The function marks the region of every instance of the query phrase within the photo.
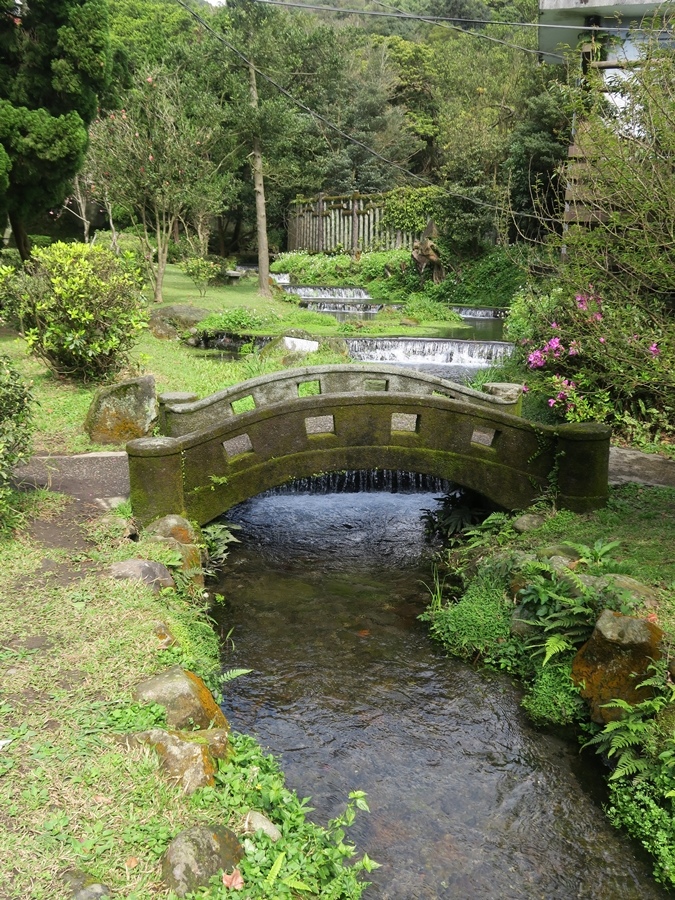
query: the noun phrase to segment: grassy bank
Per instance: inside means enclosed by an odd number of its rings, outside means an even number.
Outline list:
[[[129,900],[170,896],[160,883],[159,861],[174,835],[192,825],[218,823],[239,831],[244,814],[252,807],[265,813],[283,832],[277,845],[259,833],[246,839],[247,856],[240,866],[245,883],[241,898],[296,897],[292,884],[304,883],[303,896],[360,897],[359,863],[346,869],[341,863],[352,853],[342,844],[343,822],[330,823],[327,830],[306,821],[306,804],[285,788],[277,764],[245,736],[233,736],[231,759],[220,764],[215,787],[201,789],[188,798],[161,773],[155,753],[122,747],[120,734],[166,724],[161,707],[133,704],[130,691],[138,681],[177,663],[198,673],[214,688],[221,663],[218,641],[203,608],[178,590],[164,590],[158,597],[139,582],[115,581],[105,574],[110,562],[133,556],[166,557],[166,550],[125,539],[125,521],[115,515],[91,521],[82,518],[82,510],[70,499],[39,493],[25,500],[25,527],[0,545],[0,563],[8,576],[0,584],[2,697],[0,701],[0,894],[9,900],[65,900],[73,895],[61,877],[68,868],[81,869]],[[158,620],[168,625],[180,646],[161,651],[154,629]],[[231,895],[221,882],[200,896],[214,900]],[[236,690],[236,681],[226,685],[225,712],[228,693]],[[365,802],[357,793],[349,808]]]
[[[32,383],[38,405],[36,411],[35,451],[39,453],[77,453],[106,449],[91,442],[81,427],[96,389],[95,385],[75,384],[57,377],[38,359],[27,355],[25,342],[14,332],[7,328],[0,330],[0,352],[9,355],[18,370]],[[158,391],[192,391],[202,397],[253,377],[282,369],[286,365],[283,354],[263,358],[254,353],[236,361],[224,361],[218,356],[193,349],[176,340],[159,340],[146,330],[134,346],[129,374],[150,373],[155,376]],[[151,311],[178,303],[205,309],[213,314],[241,311],[266,323],[258,327],[240,329],[250,334],[281,334],[291,329],[301,329],[319,337],[341,337],[340,324],[333,317],[299,309],[295,304],[279,299],[266,300],[258,296],[256,279],[248,278],[233,286],[209,288],[205,297],[200,298],[194,284],[175,267],[169,267],[164,290],[165,304],[151,307]],[[303,359],[303,364],[312,365],[346,361],[343,357],[326,348]],[[435,322],[424,326],[403,329],[404,333],[412,335],[436,335],[443,323]],[[378,334],[401,333],[401,327],[388,323],[385,315]],[[369,333],[367,326],[357,332],[364,335]],[[400,319],[401,312],[393,317]]]
[[[521,535],[515,532],[510,515],[499,513],[453,537],[439,559],[439,575],[427,614],[432,635],[453,655],[480,663],[519,678],[524,688],[523,706],[538,725],[575,727],[616,768],[608,768],[610,799],[607,810],[610,820],[640,841],[653,858],[656,879],[675,889],[675,776],[671,762],[675,757],[675,688],[668,669],[675,633],[675,563],[669,550],[675,545],[675,489],[630,484],[612,489],[606,508],[584,515],[548,510],[541,525]],[[648,674],[651,686],[644,700],[623,706],[619,720],[603,727],[591,722],[589,709],[571,677],[573,661],[578,650],[591,635],[595,622],[603,609],[647,619],[665,631],[661,659]]]

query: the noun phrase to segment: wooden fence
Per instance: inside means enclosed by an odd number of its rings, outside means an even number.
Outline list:
[[[299,198],[291,203],[288,230],[288,249],[315,252],[332,252],[341,251],[348,252],[400,249],[413,249],[414,242],[420,238],[420,234],[393,229],[383,224],[386,194],[364,195],[359,194],[335,196],[320,194],[312,199]]]

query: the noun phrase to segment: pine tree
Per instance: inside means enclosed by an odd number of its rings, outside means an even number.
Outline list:
[[[97,113],[99,95],[110,82],[112,61],[109,41],[107,0],[0,0],[0,226],[9,217],[19,251],[24,259],[28,257],[30,248],[24,223],[28,216],[43,212],[62,203],[82,162],[87,143],[87,127]]]

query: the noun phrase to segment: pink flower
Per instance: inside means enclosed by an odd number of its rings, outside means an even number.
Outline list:
[[[607,341],[606,340],[604,337],[600,337],[599,339],[600,343],[604,343],[603,344]]]
[[[588,303],[587,298],[584,294],[580,294],[575,297],[577,305],[580,310],[585,311],[588,309]]]
[[[557,337],[553,337],[555,338],[550,339],[546,345],[546,349],[554,350],[554,351],[559,349],[561,345],[560,339]]]
[[[592,314],[592,319],[599,322],[603,320],[603,316],[600,312],[596,312]]]
[[[577,341],[573,340],[570,345],[568,352],[570,356],[578,355],[579,351],[579,346]]]
[[[523,384],[522,387],[522,392],[525,393],[529,392],[529,387],[525,384]]]
[[[148,158],[149,158],[150,163],[154,161],[154,157],[151,153]]]
[[[656,343],[652,343],[652,345],[648,348],[651,355],[654,357],[658,356],[660,354],[660,350],[657,344]]]
[[[149,75],[146,79],[146,82],[150,84],[154,83],[153,82],[153,78],[150,76]]]
[[[556,402],[557,402],[555,398],[549,398],[548,401],[549,408],[555,406]]]
[[[546,362],[546,358],[541,350],[536,350],[528,356],[528,364],[530,368],[540,368],[544,366]]]
[[[560,326],[554,321],[550,323],[551,330],[552,329],[558,329]]]

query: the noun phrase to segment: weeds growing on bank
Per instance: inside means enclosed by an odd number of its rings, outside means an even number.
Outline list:
[[[622,712],[621,719],[602,728],[588,721],[588,710],[571,678],[572,661],[579,647],[587,640],[601,611],[607,608],[629,615],[649,615],[666,633],[667,647],[675,634],[675,561],[663,549],[675,546],[675,489],[630,484],[611,489],[607,507],[585,515],[550,510],[541,528],[517,536],[506,513],[493,513],[478,524],[469,520],[458,531],[445,503],[429,517],[429,530],[445,530],[448,547],[441,553],[427,613],[422,617],[429,622],[432,635],[452,654],[516,676],[525,687],[523,706],[535,722],[546,725],[577,725],[589,745],[608,758],[610,798],[607,813],[613,824],[626,828],[652,854],[656,880],[675,887],[675,694],[665,660],[657,665],[649,682],[653,697],[632,707],[623,701],[614,702]],[[652,590],[651,606],[645,610],[638,599],[619,587],[586,580],[584,576],[612,575],[631,576]],[[573,568],[561,571],[549,562],[550,555],[576,557]]]
[[[80,868],[130,900],[169,896],[159,880],[159,861],[172,837],[189,826],[217,822],[237,829],[249,808],[261,810],[279,826],[283,837],[276,845],[260,832],[245,838],[246,858],[240,865],[246,888],[237,895],[252,900],[294,897],[301,893],[357,900],[365,886],[360,875],[375,865],[365,856],[353,862],[353,848],[344,833],[358,809],[367,809],[364,795],[356,790],[347,801],[345,813],[322,828],[307,821],[308,803],[285,788],[277,763],[249,737],[233,735],[231,759],[221,764],[214,788],[203,788],[188,798],[159,771],[158,757],[146,749],[125,750],[118,735],[165,724],[162,707],[131,702],[131,687],[144,678],[178,662],[203,676],[213,688],[218,682],[219,643],[205,609],[175,590],[164,590],[157,596],[139,582],[115,581],[104,574],[110,561],[135,555],[139,547],[124,538],[122,520],[109,515],[94,523],[84,523],[89,541],[84,550],[45,549],[21,531],[0,543],[0,566],[11,575],[0,586],[0,679],[3,689],[0,707],[0,869],[3,873],[3,895],[12,900],[64,900],[72,894],[60,877],[67,868]],[[44,517],[60,515],[71,501],[60,498],[60,506],[39,492],[25,508]],[[161,619],[178,639],[180,647],[159,651],[153,625]],[[220,880],[199,896],[216,900],[229,895]],[[151,544],[141,542],[143,555],[151,556]],[[225,693],[236,690],[236,685],[226,684]]]

